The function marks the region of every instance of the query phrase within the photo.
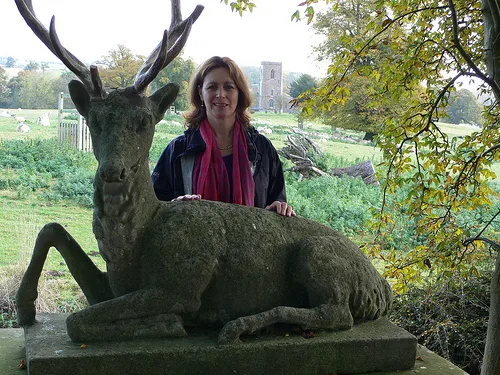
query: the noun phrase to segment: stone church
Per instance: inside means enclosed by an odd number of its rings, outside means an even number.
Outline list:
[[[260,78],[258,84],[253,84],[251,88],[254,98],[252,110],[256,111],[275,112],[282,112],[287,111],[287,104],[290,99],[288,94],[283,91],[287,89],[284,86],[282,62],[278,62],[262,61],[260,68]]]
[[[281,105],[280,101],[282,100],[283,92],[283,77],[282,62],[277,62],[263,61],[262,60],[260,70],[259,99],[258,107],[262,111],[281,111]]]

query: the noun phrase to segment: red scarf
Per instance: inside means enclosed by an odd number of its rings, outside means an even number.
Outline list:
[[[206,148],[204,152],[198,155],[195,160],[193,175],[193,194],[201,194],[203,199],[230,203],[231,198],[230,193],[231,189],[228,175],[226,167],[207,118],[205,118],[200,125],[200,129],[202,137],[206,144]],[[247,152],[247,144],[245,134],[241,127],[240,123],[236,119],[233,132],[233,146],[232,199],[232,203],[249,206],[254,206],[254,189],[255,187]]]

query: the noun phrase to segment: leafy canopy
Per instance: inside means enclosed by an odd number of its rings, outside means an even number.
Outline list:
[[[456,270],[465,274],[477,272],[476,265],[485,254],[463,245],[464,240],[478,233],[477,222],[459,222],[456,214],[462,210],[472,210],[478,207],[491,207],[493,197],[497,194],[488,182],[496,177],[489,167],[498,159],[497,148],[498,139],[496,105],[489,108],[489,120],[482,129],[462,139],[448,136],[440,127],[436,120],[443,116],[449,96],[462,77],[475,77],[492,84],[483,72],[486,67],[483,40],[483,18],[480,1],[450,1],[446,2],[411,0],[402,1],[376,1],[375,13],[363,32],[364,38],[350,38],[346,34],[344,43],[349,46],[343,53],[333,56],[324,85],[316,91],[316,98],[309,100],[309,106],[317,105],[318,99],[322,109],[327,109],[346,95],[350,78],[357,75],[376,76],[378,82],[376,95],[380,105],[404,101],[408,104],[402,113],[386,113],[377,144],[383,149],[386,170],[383,205],[375,222],[380,238],[391,237],[398,224],[387,212],[387,204],[402,207],[409,211],[415,223],[417,246],[403,254],[393,247],[388,254],[380,251],[382,241],[371,247],[373,254],[382,258],[389,264],[385,274],[400,281],[395,287],[402,290],[407,282],[419,282],[429,271],[438,277]],[[369,71],[360,61],[365,60],[370,53],[381,45],[388,46],[392,52],[378,59],[378,69]],[[410,186],[408,194],[399,198],[392,194],[401,186]],[[334,7],[341,0],[332,2]]]
[[[355,61],[349,74],[342,77],[343,89],[336,98],[319,104],[319,109],[323,122],[334,127],[362,131],[373,134],[377,134],[385,119],[389,116],[395,117],[400,115],[407,106],[407,100],[401,97],[395,100],[380,79],[384,65],[384,60],[395,54],[394,47],[386,40],[370,47],[366,52]],[[312,25],[316,33],[325,36],[324,42],[313,48],[318,60],[333,61],[340,59],[350,53],[354,43],[361,43],[373,35],[374,31],[367,28],[379,12],[376,2],[365,0],[353,0],[349,1],[337,1],[327,9],[316,14]],[[309,106],[313,115],[318,112],[313,106]],[[418,88],[414,87],[414,97],[419,92]],[[398,49],[403,49],[405,45],[398,45]],[[402,39],[398,43],[405,43]]]
[[[402,112],[384,114],[377,145],[383,150],[384,164],[378,169],[384,172],[384,198],[375,220],[378,237],[372,244],[367,244],[373,255],[382,258],[388,264],[385,275],[396,280],[395,289],[402,291],[408,283],[421,281],[423,275],[439,277],[458,272],[465,275],[478,272],[477,264],[488,255],[464,241],[477,234],[485,234],[475,220],[464,222],[459,220],[457,213],[483,207],[488,218],[494,218],[491,210],[493,199],[498,196],[491,183],[497,177],[490,167],[500,159],[498,102],[500,98],[500,16],[497,2],[493,0],[442,0],[376,0],[369,20],[357,36],[342,34],[342,50],[331,57],[326,79],[304,103],[306,112],[316,109],[327,111],[350,96],[349,84],[353,77],[373,78],[377,83],[369,93],[378,106],[405,103]],[[444,116],[451,93],[459,86],[473,78],[484,83],[480,93],[494,98],[491,105],[484,109],[484,127],[462,138],[447,135],[436,120]],[[389,238],[397,231],[398,223],[389,213],[388,205],[409,211],[416,230],[415,247],[403,253],[396,248],[384,248],[384,238]],[[305,11],[293,13],[292,19],[300,19],[303,14],[309,23],[314,19],[314,6],[319,3],[328,4],[335,10],[346,4],[345,0],[308,0],[299,4]],[[375,66],[365,64],[373,51],[389,49],[390,53],[380,55]],[[405,195],[396,195],[400,186],[410,188]]]

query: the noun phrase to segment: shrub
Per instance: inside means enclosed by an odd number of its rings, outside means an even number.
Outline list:
[[[57,201],[64,199],[72,200],[86,207],[93,208],[93,185],[94,173],[86,170],[77,170],[75,173],[69,174],[62,179],[57,179],[53,187],[51,192],[44,194],[45,197],[50,200]]]
[[[287,192],[288,200],[298,214],[305,217],[325,224],[348,235],[358,234],[365,230],[366,224],[371,215],[370,207],[380,205],[380,190],[379,186],[366,185],[361,178],[355,178],[321,177],[298,181],[295,176],[288,174],[287,183]]]
[[[164,115],[163,119],[167,121],[176,121],[182,124],[185,122],[184,117],[180,114],[168,112]]]
[[[52,184],[52,189],[40,195],[50,200],[69,199],[87,207],[93,207],[93,189],[92,185],[96,164],[95,157],[91,154],[78,151],[67,145],[60,145],[55,138],[48,140],[5,140],[0,145],[0,167],[4,167],[5,172],[0,178],[0,189],[16,189],[19,199],[26,197],[29,193],[41,189],[49,189]]]
[[[488,321],[491,274],[487,272],[480,276],[472,276],[465,280],[452,279],[446,282],[437,282],[436,284],[421,286],[409,285],[409,292],[403,295],[396,296],[391,314],[391,320],[417,337],[419,343],[443,357],[449,360],[472,375],[479,375],[484,348]]]

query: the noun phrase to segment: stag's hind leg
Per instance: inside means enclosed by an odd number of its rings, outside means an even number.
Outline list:
[[[324,304],[313,308],[297,308],[286,306],[279,306],[264,312],[257,314],[238,318],[225,324],[218,337],[218,342],[222,344],[234,343],[237,342],[242,334],[249,334],[276,323],[285,323],[298,325],[305,329],[312,328],[334,330],[344,330],[353,327],[353,319],[349,310],[348,306],[340,305]]]
[[[68,232],[60,225],[56,223],[51,223],[44,226],[39,233],[35,243],[34,249],[30,263],[24,275],[17,293],[16,298],[18,323],[22,326],[31,325],[35,322],[35,301],[38,295],[37,289],[38,283],[48,252],[51,247],[55,247],[62,255],[71,273],[81,288],[90,304],[93,304],[113,297],[110,289],[106,275],[96,267],[84,251]]]
[[[342,330],[351,328],[355,322],[350,309],[350,298],[352,289],[356,287],[359,272],[356,268],[360,266],[364,256],[360,250],[353,243],[343,236],[314,237],[308,238],[301,242],[290,254],[290,272],[295,283],[307,292],[309,301],[309,308],[301,308],[285,306],[279,306],[255,315],[241,317],[227,323],[223,328],[219,336],[219,342],[226,343],[237,341],[241,334],[250,333],[275,323],[289,323],[299,325],[303,328],[310,328],[334,330]]]

